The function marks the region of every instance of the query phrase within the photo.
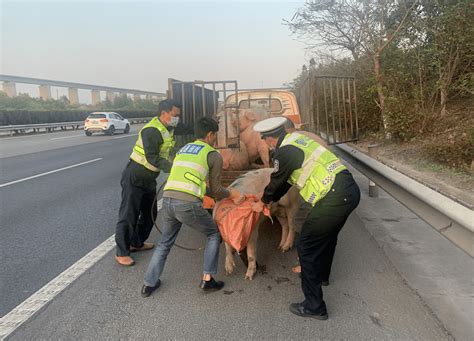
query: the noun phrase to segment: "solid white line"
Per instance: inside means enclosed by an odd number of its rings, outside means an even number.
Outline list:
[[[138,133],[136,134],[128,134],[120,136],[114,137],[112,138],[116,139],[130,137],[139,135],[138,134]]]
[[[95,159],[80,163],[69,166],[54,170],[39,174],[25,178],[6,183],[2,184],[0,184],[0,188],[8,186],[13,184],[18,183],[25,181],[43,176],[61,171],[83,165],[101,160],[102,160],[102,158],[98,158],[96,159]]]
[[[64,139],[78,137],[85,137],[85,135],[83,134],[79,135],[67,136],[64,137],[52,138],[49,140],[55,140]]]
[[[0,319],[0,340],[4,340],[8,336],[46,305],[80,276],[94,265],[115,246],[115,235],[113,235],[106,240],[78,261],[20,304]]]

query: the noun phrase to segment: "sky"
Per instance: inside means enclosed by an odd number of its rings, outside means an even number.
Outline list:
[[[196,0],[154,1],[16,1],[0,0],[1,22],[1,74],[32,77],[160,92],[166,92],[168,78],[183,80],[237,80],[239,88],[280,87],[294,78],[308,58],[302,45],[283,23],[283,19],[291,19],[297,9],[303,6],[305,0],[260,0],[200,1]],[[17,85],[17,91],[37,92],[37,87]],[[60,91],[66,90],[52,90],[53,98]]]

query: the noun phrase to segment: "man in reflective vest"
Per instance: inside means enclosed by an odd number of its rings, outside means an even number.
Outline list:
[[[296,315],[324,320],[328,318],[326,306],[321,286],[329,285],[329,277],[338,235],[350,214],[357,206],[360,200],[360,191],[351,174],[336,156],[315,139],[301,134],[296,131],[288,134],[285,130],[286,117],[276,117],[260,121],[254,126],[254,130],[260,132],[262,137],[270,148],[275,150],[274,157],[275,170],[272,174],[270,182],[265,189],[261,201],[255,205],[258,210],[272,202],[277,202],[288,190],[292,186],[297,187],[300,195],[306,204],[310,206],[309,214],[303,224],[300,236],[296,243],[301,266],[302,289],[305,297],[303,302],[290,304],[290,311]]]
[[[170,153],[175,143],[173,135],[173,130],[179,121],[179,107],[173,100],[164,100],[159,103],[159,117],[155,117],[140,130],[138,138],[134,146],[128,162],[122,174],[121,182],[122,190],[122,197],[115,237],[116,243],[116,260],[120,265],[129,266],[133,265],[134,261],[130,256],[130,252],[149,250],[154,247],[154,243],[145,243],[153,226],[153,218],[151,212],[153,203],[156,193],[156,179],[161,171],[167,173],[171,170]]]
[[[220,290],[225,284],[221,281],[216,281],[213,277],[217,272],[219,249],[221,239],[217,225],[210,214],[203,207],[203,200],[204,194],[219,200],[229,197],[237,203],[243,198],[240,192],[236,190],[228,190],[223,187],[220,180],[223,163],[222,157],[213,147],[217,139],[218,123],[213,119],[205,117],[196,122],[194,129],[197,140],[182,147],[178,152],[173,162],[170,174],[164,189],[163,198],[159,204],[159,219],[162,232],[162,238],[153,255],[148,267],[141,292],[142,297],[147,297],[161,285],[160,277],[163,271],[166,259],[183,225],[190,227],[206,235],[207,239],[204,254],[204,267],[202,280],[199,287],[205,291],[213,291]],[[209,188],[205,185],[209,180]]]

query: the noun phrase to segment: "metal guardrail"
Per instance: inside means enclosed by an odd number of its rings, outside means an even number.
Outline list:
[[[45,131],[50,132],[54,131],[55,128],[60,128],[63,130],[68,128],[66,127],[71,127],[76,130],[84,126],[84,121],[76,121],[72,122],[66,122],[48,123],[38,124],[16,125],[0,126],[0,132],[10,132],[10,135],[13,135],[15,133],[24,133],[30,130],[33,130],[33,132],[39,131],[41,129],[45,129]],[[131,124],[145,123],[152,119],[152,117],[146,117],[144,118],[132,118],[128,119]]]
[[[472,257],[474,257],[474,211],[435,191],[379,162],[363,153],[352,148],[345,144],[330,147],[332,151],[342,158],[346,160],[358,170],[362,173],[440,233]]]

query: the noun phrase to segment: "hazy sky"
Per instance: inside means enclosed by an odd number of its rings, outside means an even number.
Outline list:
[[[87,83],[161,92],[166,90],[168,77],[184,80],[203,80],[236,79],[241,87],[272,87],[278,87],[294,78],[306,59],[303,45],[292,37],[287,26],[283,25],[283,19],[291,19],[297,8],[303,6],[304,0],[272,1],[159,1],[1,1],[1,73],[6,74]]]

